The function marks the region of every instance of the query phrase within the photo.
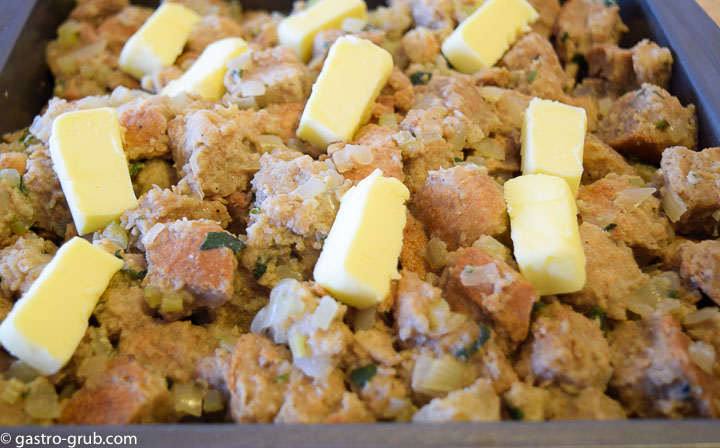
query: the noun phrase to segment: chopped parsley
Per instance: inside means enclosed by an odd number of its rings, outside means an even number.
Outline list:
[[[276,384],[280,384],[288,381],[291,373],[287,372],[276,376],[275,378],[275,382]]]
[[[140,162],[136,162],[130,167],[129,171],[130,177],[134,177],[141,171],[144,166],[144,164]]]
[[[608,7],[617,6],[617,1],[615,0],[605,0],[605,5]]]
[[[261,278],[265,273],[267,270],[267,265],[263,263],[259,258],[256,263],[257,263],[255,268],[253,270],[253,274],[255,279],[257,280]]]
[[[490,337],[490,330],[486,324],[480,323],[479,325],[480,329],[480,333],[477,339],[472,344],[467,347],[462,348],[457,351],[455,355],[458,359],[466,361],[485,344]]]
[[[430,81],[432,77],[432,73],[429,72],[417,71],[410,76],[410,79],[413,85],[426,85]]]
[[[123,258],[121,254],[120,255],[121,249],[119,249],[114,252],[114,256],[122,260]]]
[[[372,24],[368,23],[362,29],[362,31],[377,30],[381,29],[380,28]]]
[[[663,63],[663,67],[666,69],[670,68],[669,67],[669,60],[665,60]]]
[[[643,89],[640,90],[636,95],[636,97],[639,97],[644,95],[646,91],[647,90],[643,88]]]
[[[538,301],[533,304],[531,312],[531,315],[533,315],[540,311],[542,309],[548,305],[546,303],[541,301]]]
[[[524,418],[524,413],[521,408],[516,407],[510,404],[508,400],[507,399],[503,399],[503,401],[507,410],[508,414],[512,420],[523,420]]]
[[[526,78],[527,82],[532,82],[536,77],[538,73],[538,71],[539,70],[535,69],[528,74]]]
[[[29,128],[24,130],[22,134],[18,140],[19,141],[26,147],[28,147],[29,146],[32,135],[29,130]]]
[[[603,230],[609,232],[616,228],[617,226],[617,224],[615,223],[610,223],[604,227]]]
[[[137,271],[133,269],[129,268],[124,268],[120,270],[127,274],[132,278],[136,280],[141,280],[145,278],[147,274],[147,270]]]
[[[359,388],[363,388],[366,383],[371,380],[377,371],[377,366],[371,363],[362,367],[355,369],[350,372],[350,378],[353,383]]]
[[[565,42],[569,37],[569,35],[567,31],[564,31],[561,37],[561,42]]]
[[[260,209],[256,207],[256,208],[251,209],[249,213],[252,214],[260,214]]]
[[[673,299],[677,299],[679,291],[677,290],[670,290],[667,292],[667,296]]]
[[[662,99],[664,99],[664,96],[657,91],[658,90],[653,90],[653,93],[657,96]]]
[[[604,311],[599,307],[594,307],[587,313],[587,317],[591,319],[596,319],[600,322],[600,326],[603,331],[607,331],[606,319]]]
[[[21,193],[25,196],[27,196],[28,195],[28,191],[26,185],[25,187],[24,179],[24,175],[21,175],[18,187]]]
[[[664,119],[663,119],[656,124],[656,129],[663,130],[669,127],[670,125],[668,121]]]
[[[201,251],[214,249],[224,247],[231,249],[234,253],[236,255],[242,250],[246,248],[245,243],[227,232],[209,232],[206,236],[200,248]]]
[[[458,157],[455,157],[454,159],[455,163],[459,163],[463,162],[463,159]]]
[[[231,74],[233,81],[238,82],[240,82],[243,72],[243,70],[233,69],[231,73]]]

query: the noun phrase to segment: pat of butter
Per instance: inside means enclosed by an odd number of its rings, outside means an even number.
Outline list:
[[[281,21],[277,29],[279,44],[291,48],[302,61],[307,63],[311,59],[314,36],[321,30],[334,29],[341,29],[343,22],[346,18],[355,18],[367,21],[367,8],[364,0],[319,0],[300,12],[292,15]]]
[[[115,111],[111,107],[63,113],[53,123],[50,141],[50,152],[54,169],[58,176],[79,234],[83,235],[105,227],[108,223],[116,219],[126,210],[135,206],[137,202],[128,169],[126,156],[123,150],[120,125]]]
[[[460,24],[448,38],[442,43],[442,51],[445,56],[458,71],[469,74],[473,73],[483,68],[495,65],[504,54],[523,32],[529,31],[529,25],[540,17],[533,7],[525,0],[486,0],[473,14]]]
[[[540,295],[558,294],[574,292],[582,289],[585,282],[585,258],[580,239],[576,215],[577,209],[574,198],[567,183],[562,178],[543,174],[517,176],[504,184],[504,193],[511,222],[511,236],[514,246],[514,254],[523,276],[532,283]]]
[[[125,72],[139,79],[148,74],[165,67],[171,66],[181,53],[193,29],[201,19],[199,15],[189,8],[177,3],[166,2],[159,7],[146,21],[134,35],[125,43],[118,60],[120,68]]]
[[[373,103],[389,78],[393,65],[392,56],[385,50],[364,39],[359,39],[353,36],[346,36],[337,40],[331,48],[318,79],[313,86],[312,92],[303,112],[297,133],[298,137],[307,141],[316,146],[324,149],[331,143],[339,141],[350,141],[357,130],[369,117]]]
[[[576,198],[583,170],[582,164],[584,144],[587,127],[587,117],[584,109],[553,101],[534,98],[525,112],[522,133],[522,174],[548,174],[557,176],[565,179]]]
[[[314,279],[336,298],[349,305],[359,308],[364,308],[377,305],[389,294],[391,280],[399,278],[397,268],[398,258],[402,247],[403,231],[406,220],[406,208],[404,204],[409,198],[409,190],[397,179],[383,177],[380,169],[375,171],[349,190],[342,198],[339,210],[314,270]]]
[[[75,237],[61,247],[30,288],[15,305],[0,326],[0,343],[13,355],[43,373],[48,375],[57,372],[71,357],[87,330],[89,317],[113,275],[123,267],[123,261],[79,237]]]
[[[228,62],[246,51],[248,47],[247,43],[241,38],[227,38],[215,42],[207,46],[200,56],[188,70],[178,79],[172,81],[162,90],[161,95],[174,96],[184,92],[195,93],[209,100],[219,100],[225,91],[224,78]]]

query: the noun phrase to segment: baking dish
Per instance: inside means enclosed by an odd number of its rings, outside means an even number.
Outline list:
[[[12,435],[55,434],[62,436],[81,434],[124,434],[137,436],[138,446],[317,446],[483,446],[711,446],[720,441],[720,426],[714,421],[693,420],[681,421],[631,421],[617,422],[579,422],[460,424],[424,425],[395,424],[311,426],[182,425],[103,427],[14,428],[2,431]],[[630,28],[623,46],[628,46],[645,36],[672,49],[676,61],[670,90],[685,103],[695,103],[698,108],[700,147],[720,146],[720,91],[713,85],[720,80],[720,30],[692,0],[620,0],[623,18]],[[0,133],[26,126],[47,101],[51,90],[51,80],[44,61],[44,45],[54,37],[55,29],[72,7],[72,0],[3,0],[0,23]],[[257,8],[288,10],[289,1],[243,1],[245,9]],[[144,1],[139,3],[151,5],[157,2]],[[379,2],[368,1],[371,7]]]

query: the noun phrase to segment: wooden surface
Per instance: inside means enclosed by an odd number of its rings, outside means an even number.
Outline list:
[[[697,0],[697,1],[716,23],[720,25],[720,0]]]

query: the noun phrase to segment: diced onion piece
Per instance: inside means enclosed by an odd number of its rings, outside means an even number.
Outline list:
[[[500,274],[495,263],[490,263],[480,266],[466,265],[460,274],[460,280],[463,285],[469,287],[476,286],[488,282],[492,283],[501,278]]]
[[[471,155],[473,156],[469,156],[466,158],[466,162],[469,163],[474,164],[478,166],[483,166],[485,162],[485,158],[479,155]]]
[[[278,147],[282,146],[283,142],[281,138],[274,135],[270,135],[264,134],[259,136],[257,140],[260,152],[265,153],[271,152]]]
[[[426,95],[416,99],[412,107],[414,109],[426,109],[430,108],[433,104],[434,103],[434,99],[432,95]]]
[[[228,65],[235,69],[244,70],[248,68],[252,65],[252,51],[245,51],[239,56],[230,61]]]
[[[61,71],[67,75],[71,74],[77,70],[79,62],[89,61],[101,55],[106,49],[106,40],[101,40],[60,57],[56,61]]]
[[[461,314],[452,312],[447,301],[441,299],[433,302],[430,306],[430,311],[429,318],[432,334],[440,335],[449,333],[461,326],[466,320],[465,316]]]
[[[20,184],[21,178],[20,174],[16,169],[10,168],[0,169],[0,180],[3,180],[8,183],[11,187],[18,188]]]
[[[20,217],[16,217],[11,221],[10,228],[12,232],[16,235],[23,235],[32,227],[33,221],[27,218]]]
[[[395,128],[399,127],[398,126],[395,113],[391,113],[389,114],[385,114],[381,115],[377,123],[381,126]]]
[[[439,270],[445,267],[447,263],[447,257],[448,253],[446,243],[437,237],[431,238],[426,246],[425,255],[426,260],[433,270]]]
[[[207,413],[221,411],[224,407],[222,399],[222,395],[219,390],[214,389],[210,389],[206,391],[203,402],[203,411]]]
[[[155,239],[165,228],[165,224],[161,223],[157,223],[152,227],[143,235],[142,240],[143,245],[147,246],[151,244]]]
[[[163,296],[160,308],[162,312],[167,313],[179,312],[183,310],[183,298],[181,294],[171,293]]]
[[[0,395],[0,399],[6,403],[11,404],[15,404],[20,397],[27,389],[27,385],[21,381],[16,378],[11,378],[7,383],[5,387]]]
[[[174,407],[177,412],[189,414],[196,417],[201,417],[203,409],[203,392],[201,388],[193,383],[185,383],[175,382],[172,387],[172,393],[174,401]]]
[[[377,311],[375,307],[368,307],[370,308],[359,309],[355,309],[353,317],[353,328],[355,332],[362,330],[369,330],[373,328],[375,324],[376,318],[376,311]]]
[[[504,89],[498,87],[492,86],[485,86],[480,89],[481,96],[486,100],[492,103],[495,103],[501,99],[505,91]]]
[[[309,353],[306,342],[307,338],[303,335],[298,333],[294,333],[289,340],[289,345],[294,358],[302,358],[307,357]]]
[[[59,27],[57,31],[58,33],[58,37],[57,41],[60,48],[65,49],[69,48],[75,45],[80,41],[78,37],[81,27],[80,23],[74,20],[68,20]]]
[[[447,355],[442,358],[438,359],[425,356],[419,356],[416,360],[412,375],[412,388],[418,392],[433,396],[439,395],[463,388],[466,384],[466,375],[467,377],[466,365],[460,361]]]
[[[625,208],[636,208],[646,199],[651,196],[656,192],[655,188],[648,187],[644,188],[629,188],[620,192],[614,202]]]
[[[348,171],[353,168],[353,164],[351,160],[349,152],[344,149],[334,153],[332,157],[335,165],[338,172],[342,173]]]
[[[304,199],[311,199],[317,196],[322,193],[325,189],[326,185],[322,180],[313,176],[309,177],[293,191],[293,194],[298,196]]]
[[[356,33],[361,31],[366,26],[366,22],[364,20],[356,18],[349,17],[344,19],[341,25],[341,30],[348,33]]]
[[[112,92],[109,99],[108,105],[111,107],[118,107],[136,99],[149,97],[151,95],[144,91],[137,89],[129,89],[124,86],[117,86]]]
[[[607,115],[610,111],[613,103],[611,98],[607,97],[603,97],[605,98],[600,99],[598,103],[598,110],[599,114],[603,117]]]
[[[706,307],[694,312],[686,314],[683,318],[683,325],[690,326],[702,323],[708,320],[717,318],[719,311],[717,307]]]
[[[25,383],[29,383],[33,381],[42,375],[41,373],[26,363],[19,360],[15,360],[10,366],[3,376],[8,379],[16,378]]]
[[[241,109],[248,109],[257,107],[257,103],[254,96],[253,97],[237,98],[231,97],[230,100],[231,103],[237,105]]]
[[[473,247],[496,259],[502,260],[506,260],[510,253],[510,249],[491,236],[484,235],[473,243]]]
[[[668,295],[670,291],[676,291],[680,289],[680,282],[678,274],[674,272],[665,272],[661,274],[653,277],[647,282],[631,294],[628,299],[628,309],[643,316],[651,314],[658,308],[658,303],[663,300],[668,299]]]
[[[340,310],[338,303],[330,296],[323,296],[320,300],[318,307],[315,310],[312,316],[311,321],[313,327],[321,330],[326,331]]]
[[[163,297],[163,293],[161,289],[157,286],[152,284],[148,284],[145,288],[145,295],[146,301],[151,308],[155,308],[159,306],[162,302]]]
[[[713,219],[720,222],[720,209],[717,209],[712,215]]]
[[[716,353],[714,347],[702,341],[698,341],[689,345],[689,355],[691,360],[702,370],[709,375],[713,375],[713,369],[716,359]]]
[[[404,154],[410,154],[416,151],[419,145],[417,139],[408,131],[401,131],[393,135],[393,137],[400,147]]]
[[[645,303],[633,300],[629,300],[627,304],[627,308],[631,311],[641,316],[646,317],[651,315],[656,311],[653,307]]]
[[[430,144],[442,140],[442,136],[439,132],[431,131],[423,131],[416,134],[418,139],[424,144]]]
[[[243,81],[240,87],[241,93],[243,97],[252,97],[261,96],[265,94],[266,90],[265,84],[260,81],[254,80],[250,80],[246,81]]]
[[[477,145],[476,150],[478,154],[486,158],[491,158],[497,160],[504,161],[506,157],[505,150],[501,144],[496,140],[492,138],[485,138]]]
[[[700,182],[702,180],[701,179],[700,175],[691,170],[692,171],[689,171],[686,177],[687,182],[692,185],[694,185]]]
[[[288,278],[297,280],[302,282],[302,274],[294,269],[289,265],[278,265],[275,274],[281,279]]]
[[[459,122],[454,128],[455,132],[450,138],[448,142],[453,150],[462,150],[465,146],[467,135],[467,126],[463,122]]]
[[[86,379],[99,374],[103,372],[106,366],[109,359],[104,356],[90,356],[83,359],[77,371],[77,375],[82,378],[86,378]]]
[[[58,418],[61,410],[58,401],[58,397],[54,386],[46,378],[39,378],[33,382],[30,386],[24,405],[25,412],[30,416],[37,419],[51,419]]]
[[[673,222],[677,222],[687,210],[687,206],[679,196],[671,189],[669,188],[664,190],[661,201],[664,210],[668,218]]]
[[[261,333],[269,329],[272,335],[273,339],[276,343],[284,343],[288,342],[287,332],[294,321],[303,315],[305,308],[305,304],[301,295],[306,293],[301,287],[297,280],[290,278],[284,278],[277,283],[270,293],[270,300],[267,305],[257,313],[251,325],[251,331],[254,333]]]
[[[233,351],[234,348],[237,343],[238,339],[238,337],[230,335],[225,335],[221,337],[220,342],[220,346],[225,349],[229,351]]]
[[[345,149],[350,151],[351,158],[355,160],[358,164],[363,165],[368,165],[373,162],[374,158],[373,154],[369,147],[361,145],[346,145]]]

